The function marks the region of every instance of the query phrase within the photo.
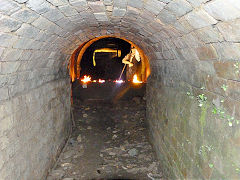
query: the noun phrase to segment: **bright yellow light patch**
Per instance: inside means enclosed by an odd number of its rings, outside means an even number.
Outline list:
[[[80,80],[84,83],[86,83],[91,82],[91,78],[92,77],[85,75],[83,79]]]
[[[118,57],[121,57],[121,50],[116,50],[109,48],[103,48],[99,49],[96,49],[93,54],[93,66],[96,66],[95,55],[95,54],[100,52],[111,53],[116,53],[117,58]]]
[[[136,73],[133,77],[133,83],[139,84],[137,83],[142,83],[142,81],[139,81],[137,76]]]

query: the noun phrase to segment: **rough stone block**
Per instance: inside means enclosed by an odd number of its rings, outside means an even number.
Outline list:
[[[173,0],[159,0],[160,2],[167,3],[171,2]]]
[[[0,148],[1,150],[6,149],[4,148],[8,147],[9,143],[10,145],[9,138],[7,136],[3,136],[1,137]],[[1,174],[2,176],[2,173]]]
[[[0,109],[2,113],[0,115],[0,119],[2,119],[11,115],[12,111],[12,107],[11,102],[7,101],[3,102],[5,103],[1,102]],[[1,77],[5,77],[3,76],[1,76]],[[6,77],[6,74],[5,76]]]
[[[55,6],[60,6],[68,4],[68,0],[46,0]],[[70,0],[70,2],[72,1],[74,0]]]
[[[16,32],[17,35],[24,37],[30,38],[34,38],[39,34],[39,30],[33,26],[32,26],[28,24],[23,24]]]
[[[18,37],[12,34],[2,33],[0,33],[0,43],[2,47],[11,47],[14,42],[17,41]]]
[[[70,0],[69,3],[79,12],[86,10],[87,10],[88,6],[87,1],[85,0],[80,0],[76,1]]]
[[[189,23],[192,26],[197,29],[198,28],[200,28],[208,26],[214,24],[218,23],[217,22],[214,18],[210,16],[207,12],[202,9],[197,9],[199,10],[195,10],[191,12],[186,15],[186,19]]]
[[[210,26],[200,29],[196,30],[195,33],[197,37],[201,40],[206,43],[217,42],[222,42],[223,40],[223,38],[221,34],[217,29]]]
[[[13,49],[9,49],[6,51],[5,52],[2,57],[1,61],[15,61],[19,60],[19,59],[21,56],[22,50]]]
[[[10,16],[16,19],[26,23],[30,23],[32,22],[39,17],[39,15],[33,11],[29,9],[22,9],[20,10]]]
[[[0,131],[0,135],[4,134],[4,132],[11,130],[12,127],[13,129],[13,116],[8,116],[4,118],[5,119],[0,120],[1,126]],[[2,88],[4,89],[0,90],[1,94],[0,92],[0,100],[5,100],[9,98],[8,93],[8,89],[6,88]]]
[[[108,17],[107,17],[106,13],[94,13],[94,15],[98,22],[99,21],[108,21]]]
[[[106,11],[111,12],[113,11],[113,6],[106,6]]]
[[[7,100],[9,98],[8,93],[8,88],[0,88],[0,101],[5,100]],[[4,128],[5,127],[6,129],[7,122],[6,124],[2,124],[1,122],[1,129],[0,127],[1,131],[3,127]],[[7,117],[6,120],[8,119]],[[6,130],[5,128],[4,130]]]
[[[127,5],[127,0],[114,0],[113,2],[113,6],[116,7],[123,9],[125,9]]]
[[[240,66],[238,61],[216,61],[215,63],[214,61],[214,66],[217,76],[225,79],[238,80],[239,80],[240,76],[239,72],[240,70]]]
[[[65,17],[63,15],[57,8],[50,8],[48,12],[41,14],[48,19],[53,22],[55,22]]]
[[[0,1],[0,12],[1,14],[10,15],[15,12],[21,8],[18,4],[13,1],[7,0],[3,0],[5,1]]]
[[[183,41],[182,42],[182,38],[180,36],[179,38],[175,38],[177,39],[173,42],[175,44],[176,48],[180,49],[187,48],[187,44]]]
[[[199,7],[199,6],[209,0],[188,0],[189,3],[194,7]]]
[[[33,0],[29,0],[28,2],[27,0],[27,7],[28,7],[33,10],[40,14],[44,13],[50,10],[51,4],[44,0],[39,0],[37,1]]]
[[[212,76],[208,76],[206,80],[206,88],[208,91],[213,92],[219,94],[223,96],[226,96],[226,92],[221,88],[222,86],[227,84],[227,81],[224,79]]]
[[[13,18],[3,17],[0,16],[0,23],[1,21],[0,26],[1,32],[11,32],[15,31],[21,26],[21,22],[14,20]]]
[[[218,30],[220,31],[226,41],[236,42],[240,42],[240,19],[237,19],[237,20],[229,22],[225,22],[219,23],[217,25]]]
[[[203,73],[210,75],[215,75],[216,73],[215,69],[213,64],[214,64],[213,62],[209,61],[196,61],[197,65],[197,66],[202,74]]]
[[[47,30],[52,23],[47,19],[42,16],[41,16],[33,22],[32,25],[42,30]]]
[[[182,37],[189,48],[197,47],[205,45],[200,41],[199,40],[193,32],[191,33],[190,33],[186,35],[185,35]]]
[[[126,11],[126,9],[120,9],[116,7],[115,8],[114,6],[112,15],[115,17],[123,17],[125,15]]]
[[[220,43],[214,43],[213,45],[215,48],[218,54],[219,58],[219,60],[239,60],[240,58],[240,53],[239,48],[240,50],[240,43],[233,43],[224,42]]]
[[[130,6],[136,8],[142,8],[144,3],[144,1],[142,0],[128,0],[128,6]]]
[[[1,170],[3,166],[6,160],[5,161],[6,158],[3,153],[2,151],[0,154],[0,168]]]
[[[217,53],[214,47],[215,46],[210,45],[206,45],[198,48],[196,48],[196,52],[199,59],[202,60],[213,60],[218,58]]]
[[[179,23],[182,30],[182,32],[184,32],[188,33],[194,30],[194,29],[189,23],[186,19],[185,16],[181,18],[177,21]]]
[[[59,26],[63,28],[65,28],[71,25],[71,20],[70,22],[69,18],[64,18],[62,19],[61,19],[56,22],[55,23]]]
[[[31,49],[31,45],[35,44],[33,43],[35,42],[31,39],[25,38],[19,38],[17,42],[13,45],[13,48],[24,49]]]
[[[226,21],[238,18],[240,17],[240,2],[237,0],[232,0],[228,1],[222,0],[214,0],[216,1],[212,1],[206,4],[204,8],[208,13],[216,19],[219,20]]]
[[[5,48],[0,47],[0,57],[1,57],[3,53]]]
[[[144,8],[151,12],[152,13],[156,15],[158,15],[161,10],[163,9],[166,4],[161,2],[157,0],[153,0],[149,1],[145,1]]]
[[[40,31],[36,37],[35,36],[35,40],[40,41],[46,42],[46,41],[50,39],[50,36],[48,35],[44,32]]]
[[[27,2],[29,0],[14,0],[17,2],[21,4]]]
[[[240,98],[240,83],[237,81],[228,80],[226,84],[227,86],[227,92],[228,96],[235,100],[238,100],[239,102]]]
[[[22,61],[26,60],[29,61],[31,56],[32,56],[33,51],[29,50],[23,50],[19,59],[20,60],[24,60]]]
[[[8,74],[16,72],[19,67],[21,63],[17,61],[13,62],[0,62],[1,74]]]
[[[192,10],[192,7],[187,1],[183,0],[174,0],[172,1],[168,4],[165,6],[165,9],[169,10],[169,11],[174,13],[175,15],[179,17],[184,15]]]
[[[177,19],[176,16],[167,10],[165,9],[163,9],[159,14],[157,17],[159,19],[164,23],[167,24],[171,24],[175,23]]]
[[[96,2],[88,2],[89,7],[95,12],[93,13],[105,12],[105,7],[103,3],[104,2],[98,1]]]
[[[104,0],[104,4],[108,6],[111,6],[113,4],[113,0]]]
[[[73,16],[78,14],[78,13],[73,7],[69,5],[64,5],[66,6],[60,6],[59,8],[62,13],[66,16]]]

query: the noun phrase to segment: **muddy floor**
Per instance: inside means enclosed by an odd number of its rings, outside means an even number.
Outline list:
[[[47,180],[68,180],[119,179],[154,180],[161,179],[161,173],[158,169],[158,163],[152,148],[149,142],[145,119],[145,101],[141,97],[136,97],[128,101],[124,100],[114,104],[105,101],[97,100],[89,100],[84,102],[76,100],[75,99],[73,108],[74,118],[76,125],[71,136],[58,161],[53,170],[51,170]]]

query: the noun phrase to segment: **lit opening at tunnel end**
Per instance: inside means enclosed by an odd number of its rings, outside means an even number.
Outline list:
[[[76,78],[79,79],[80,79],[81,66],[80,66],[82,58],[86,50],[94,43],[102,39],[111,38],[113,38],[120,39],[113,36],[104,36],[100,37],[97,37],[84,43],[81,45],[74,51],[69,60],[68,69],[69,67],[69,72],[72,82],[74,82]],[[147,57],[144,53],[142,49],[141,49],[135,44],[130,41],[123,38],[119,38],[127,42],[132,46],[137,49],[137,52],[139,52],[141,59],[141,69],[137,72],[135,72],[140,74],[138,75],[141,79],[142,81],[146,81],[148,77],[150,74],[150,68],[149,61]],[[111,51],[108,49],[103,49],[100,51]],[[130,78],[129,76],[127,80],[133,79],[133,74]],[[95,55],[96,49],[93,55],[93,60],[94,62]],[[76,59],[76,54],[78,54],[77,57]]]
[[[68,67],[70,76],[73,83],[77,78],[80,83],[84,89],[88,89],[88,87],[95,86],[96,83],[107,84],[111,82],[116,84],[116,91],[120,88],[119,92],[114,95],[113,99],[114,103],[122,97],[132,88],[138,88],[138,89],[142,87],[141,83],[146,83],[147,79],[150,74],[150,70],[149,61],[147,57],[142,50],[135,44],[123,38],[117,38],[113,36],[101,36],[88,41],[79,46],[73,53],[70,58]],[[109,96],[113,96],[112,92]],[[105,75],[107,72],[108,76]]]

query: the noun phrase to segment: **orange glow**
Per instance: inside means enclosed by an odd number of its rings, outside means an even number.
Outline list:
[[[99,79],[99,81],[97,82],[101,83],[105,83],[105,80]]]
[[[71,79],[73,83],[76,79],[80,79],[80,74],[81,68],[80,63],[82,59],[82,57],[89,46],[90,46],[95,42],[101,39],[108,38],[119,38],[123,40],[124,40],[132,45],[136,48],[140,55],[141,59],[142,66],[140,68],[142,69],[138,69],[142,72],[138,72],[141,74],[139,74],[143,82],[147,81],[147,79],[151,72],[150,68],[149,61],[148,57],[145,55],[143,50],[135,44],[132,42],[128,40],[123,37],[121,37],[118,35],[114,36],[108,35],[102,35],[104,36],[94,38],[90,40],[85,42],[82,44],[74,51],[69,60],[68,69],[69,67],[69,74],[71,78]],[[75,58],[76,56],[77,54],[77,58]]]
[[[142,83],[142,81],[139,81],[136,74],[133,76],[133,83]]]
[[[92,77],[85,75],[83,79],[80,80],[84,83],[86,83],[91,82],[91,78]]]

